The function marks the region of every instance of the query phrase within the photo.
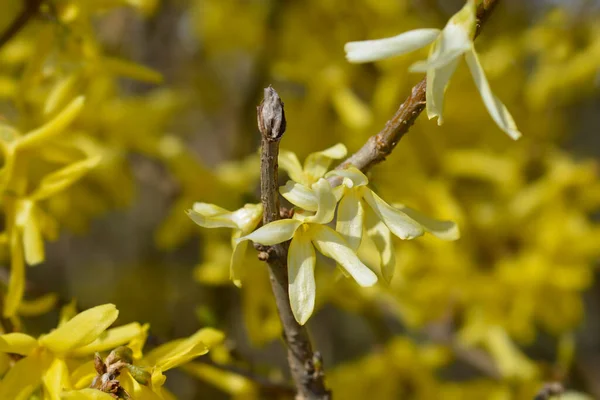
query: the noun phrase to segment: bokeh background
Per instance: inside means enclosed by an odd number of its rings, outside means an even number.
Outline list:
[[[421,76],[407,72],[409,64],[426,56],[425,51],[366,65],[351,65],[345,61],[343,47],[347,41],[379,38],[422,27],[442,27],[463,1],[405,0],[103,0],[89,7],[76,0],[51,0],[23,31],[0,50],[0,116],[27,131],[44,120],[50,92],[64,104],[78,94],[87,95],[85,110],[74,125],[72,136],[103,156],[100,167],[43,207],[60,223],[60,234],[47,245],[46,262],[27,271],[26,299],[56,292],[60,306],[74,298],[81,309],[112,301],[120,308],[119,322],[150,322],[149,347],[190,334],[204,325],[224,330],[232,368],[281,383],[289,375],[265,267],[248,253],[248,272],[241,290],[228,281],[229,232],[201,230],[183,212],[198,200],[233,209],[258,200],[258,141],[255,114],[264,87],[272,83],[284,101],[289,126],[281,146],[303,156],[342,141],[352,153],[383,126]],[[365,289],[337,275],[324,259],[318,275],[318,310],[308,325],[336,398],[495,399],[532,398],[544,382],[561,382],[568,388],[600,399],[600,288],[598,281],[600,181],[598,177],[600,110],[600,4],[596,1],[501,1],[476,44],[493,90],[511,111],[524,137],[515,143],[497,128],[485,110],[465,65],[461,65],[447,92],[444,126],[421,117],[389,158],[370,173],[371,183],[390,202],[401,202],[436,217],[458,222],[463,238],[450,244],[427,237],[410,242],[397,241],[397,271],[391,285]],[[261,393],[238,388],[201,367],[195,373],[169,372],[167,386],[181,398],[284,398],[286,393],[255,382]],[[23,320],[31,332],[44,332],[55,324],[57,311]],[[0,5],[0,32],[15,18],[23,4],[10,0]],[[366,247],[363,257],[371,263],[373,254]],[[126,59],[147,69],[116,61]]]

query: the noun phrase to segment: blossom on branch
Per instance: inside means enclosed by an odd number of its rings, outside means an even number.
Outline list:
[[[316,287],[314,273],[316,258],[314,247],[325,256],[333,259],[351,276],[362,286],[371,286],[376,283],[377,277],[358,257],[355,252],[339,233],[325,225],[333,220],[335,210],[336,200],[328,181],[322,178],[314,185],[315,193],[318,203],[316,214],[310,216],[302,213],[296,213],[293,219],[278,220],[263,226],[250,234],[239,239],[240,242],[250,240],[256,243],[268,246],[291,240],[287,261],[289,281],[289,290],[290,304],[295,317],[300,324],[304,324],[313,312],[315,303]]]
[[[476,1],[468,0],[464,7],[450,19],[443,30],[433,29],[420,29],[409,31],[393,37],[382,39],[353,42],[345,43],[346,58],[351,62],[358,63],[370,62],[394,56],[405,54],[423,47],[433,42],[427,60],[414,63],[410,68],[410,72],[426,72],[427,76],[426,97],[426,107],[428,118],[438,117],[438,126],[443,123],[442,111],[445,91],[461,57],[464,56],[473,78],[487,109],[495,123],[514,140],[518,139],[521,135],[511,115],[505,106],[492,92],[474,47],[473,42],[476,30]]]

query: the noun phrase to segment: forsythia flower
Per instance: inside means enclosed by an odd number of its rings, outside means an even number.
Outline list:
[[[195,358],[205,354],[213,347],[219,344],[223,341],[224,337],[223,333],[211,328],[205,328],[198,331],[193,335],[187,338],[172,341],[158,347],[151,351],[139,361],[139,365],[144,368],[150,370],[150,380],[147,385],[140,384],[131,374],[128,370],[124,370],[120,378],[120,383],[127,392],[136,400],[159,400],[166,397],[162,387],[167,379],[162,373],[189,362]]]
[[[342,236],[324,224],[331,222],[334,216],[336,201],[329,182],[322,178],[313,185],[318,204],[318,211],[312,217],[297,212],[292,219],[278,220],[263,226],[250,234],[240,238],[239,242],[249,240],[264,245],[272,245],[284,242],[291,239],[287,262],[289,281],[289,290],[290,304],[296,320],[303,325],[314,311],[316,288],[314,274],[316,256],[313,245],[324,255],[335,260],[351,276],[362,286],[371,286],[376,283],[377,277],[369,268],[365,266]]]
[[[362,172],[354,167],[341,170],[335,170],[328,173],[326,177],[341,177],[343,181],[342,185],[336,187],[336,197],[340,198],[337,213],[336,229],[347,241],[356,252],[361,242],[363,233],[363,226],[367,229],[367,234],[373,241],[380,255],[380,264],[382,276],[389,282],[393,275],[395,261],[390,232],[404,240],[414,239],[428,232],[443,240],[455,240],[459,238],[459,230],[455,223],[448,221],[440,221],[427,217],[412,209],[403,205],[396,205],[392,207],[367,187],[368,179]],[[365,208],[363,201],[370,206]]]
[[[354,167],[341,170],[332,170],[324,176],[331,180],[342,179],[342,184],[333,189],[336,199],[339,203],[337,211],[336,231],[340,233],[353,251],[357,251],[362,240],[364,227],[367,231],[367,234],[373,241],[380,255],[381,274],[388,283],[392,278],[395,262],[390,232],[404,240],[413,239],[422,235],[427,231],[439,238],[446,240],[456,240],[459,236],[458,228],[454,223],[447,221],[438,221],[427,217],[407,207],[400,205],[396,208],[389,205],[367,187],[368,179],[363,173]],[[313,190],[292,181],[288,181],[285,187],[280,188],[281,195],[293,204],[309,210],[315,210],[319,207],[317,197]],[[364,208],[364,202],[368,204],[368,208]]]
[[[212,204],[202,203],[195,203],[192,209],[187,211],[188,216],[197,224],[202,227],[209,228],[219,228],[224,227],[233,229],[232,237],[233,253],[231,260],[230,273],[230,277],[237,286],[241,286],[240,275],[240,269],[243,263],[242,258],[247,247],[247,242],[238,243],[237,239],[253,231],[262,219],[263,209],[261,204],[247,204],[242,208],[232,212]]]
[[[314,272],[316,261],[315,247],[325,256],[333,259],[361,286],[373,286],[378,278],[359,258],[356,253],[360,245],[364,227],[380,253],[382,276],[389,282],[392,276],[395,262],[391,238],[391,232],[402,239],[413,239],[427,232],[446,240],[456,240],[459,235],[457,225],[448,221],[437,221],[401,205],[397,208],[390,206],[367,187],[368,178],[355,167],[326,173],[333,159],[345,157],[346,149],[341,143],[321,152],[312,153],[307,157],[303,169],[295,153],[283,152],[279,161],[292,179],[279,189],[282,196],[298,207],[292,218],[272,222],[254,231],[262,215],[262,206],[249,204],[233,213],[212,204],[196,203],[193,210],[188,211],[189,217],[200,226],[211,228],[224,227],[233,228],[233,254],[231,258],[231,275],[235,279],[241,267],[241,258],[249,240],[259,244],[269,246],[291,240],[287,262],[289,281],[289,296],[291,308],[297,321],[303,325],[312,314],[315,305],[316,287]],[[334,218],[338,201],[336,231],[327,226]],[[333,189],[329,180],[341,184]],[[362,200],[370,206],[366,211]]]
[[[287,172],[290,179],[294,181],[309,187],[320,179],[327,171],[333,160],[341,159],[347,155],[347,148],[341,143],[319,152],[311,153],[306,159],[303,168],[295,153],[281,149],[279,156],[279,167]]]
[[[425,46],[433,42],[428,60],[415,63],[409,68],[413,72],[427,72],[426,101],[426,106],[428,118],[438,117],[438,125],[442,124],[443,120],[442,115],[444,94],[448,84],[458,64],[460,56],[464,55],[476,85],[481,95],[485,105],[495,123],[513,139],[518,139],[521,135],[512,117],[506,107],[492,92],[474,47],[473,41],[476,28],[476,7],[475,0],[468,0],[464,7],[451,18],[443,30],[433,29],[420,29],[406,32],[394,37],[382,39],[346,43],[345,49],[349,62],[369,62],[407,53]]]
[[[78,97],[47,123],[36,129],[23,134],[6,125],[0,125],[0,150],[6,162],[0,171],[0,190],[3,196],[3,209],[6,219],[6,229],[11,255],[11,276],[4,307],[4,315],[8,317],[15,314],[22,298],[24,287],[25,264],[34,265],[43,261],[45,257],[43,236],[51,237],[55,235],[56,222],[39,207],[38,203],[55,195],[71,185],[99,163],[99,157],[93,157],[70,163],[62,168],[43,177],[33,191],[28,188],[32,185],[31,178],[32,172],[30,167],[32,158],[48,158],[48,150],[52,149],[52,140],[65,133],[66,129],[80,113],[84,103],[83,97]]]
[[[18,354],[23,356],[6,374],[0,382],[0,399],[27,399],[41,383],[49,399],[60,399],[62,389],[70,389],[71,385],[68,362],[79,357],[90,355],[97,351],[108,350],[120,345],[128,343],[141,334],[143,328],[136,323],[117,328],[106,330],[117,318],[119,312],[113,304],[105,304],[87,310],[77,315],[48,334],[44,335],[37,339],[22,333],[11,333],[0,335],[0,352]]]

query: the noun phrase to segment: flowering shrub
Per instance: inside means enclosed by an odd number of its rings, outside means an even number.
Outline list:
[[[457,12],[395,0],[276,2],[227,0],[133,1],[24,0],[0,4],[0,139],[3,230],[0,236],[0,258],[4,263],[0,326],[0,399],[158,399],[212,397],[215,390],[240,399],[281,398],[361,398],[545,398],[562,391],[544,383],[560,382],[569,388],[562,398],[585,399],[594,386],[578,375],[577,332],[586,313],[583,294],[593,288],[600,230],[594,217],[600,203],[596,161],[578,158],[561,147],[561,139],[575,129],[566,106],[594,101],[600,59],[598,25],[593,13],[571,14],[564,8],[539,9],[534,22],[525,26],[512,16],[517,12],[499,0],[467,1]],[[114,271],[80,248],[50,244],[81,233],[110,253],[109,235],[95,232],[102,219],[143,249],[122,257]],[[256,102],[256,88],[273,81],[282,98],[276,127],[259,119],[262,155],[255,152],[260,137],[247,117]],[[284,337],[292,379],[265,345]],[[190,390],[164,374],[176,368],[200,382]],[[60,259],[85,259],[77,276],[57,265]],[[200,287],[197,298],[185,283],[192,276]],[[54,276],[43,283],[28,265]],[[84,310],[65,300],[75,293]],[[417,117],[423,109],[439,126]],[[427,74],[420,84],[410,71]],[[123,229],[134,220],[138,230]],[[54,275],[67,282],[57,286]],[[268,178],[276,192],[268,193]],[[276,129],[276,138],[264,133]]]

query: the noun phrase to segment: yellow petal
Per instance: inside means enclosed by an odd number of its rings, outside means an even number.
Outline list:
[[[230,211],[217,205],[208,203],[197,202],[193,204],[193,211],[194,211],[206,217],[211,217],[230,213]]]
[[[372,122],[373,116],[370,108],[349,88],[344,86],[337,89],[332,92],[332,99],[333,105],[339,116],[341,121],[348,127],[352,129],[361,129],[367,127]]]
[[[433,41],[438,37],[440,30],[436,29],[418,29],[409,31],[393,37],[375,40],[371,40],[346,43],[344,48],[348,61],[354,63],[361,63],[370,62],[404,54],[414,51],[425,46]]]
[[[21,241],[18,236],[18,233],[15,227],[15,230],[11,236],[11,273],[8,287],[8,291],[5,298],[4,311],[4,317],[10,317],[14,316],[19,306],[23,296],[25,285],[25,264]]]
[[[46,116],[54,114],[59,108],[64,106],[65,102],[69,99],[74,97],[77,89],[77,84],[79,80],[79,74],[71,74],[66,77],[58,81],[49,92],[44,103],[43,112]]]
[[[12,399],[27,400],[29,397],[37,388],[41,382],[43,372],[50,365],[50,360],[38,353],[31,356],[26,357],[16,362],[12,368],[5,375],[0,382],[0,399]]]
[[[120,59],[108,57],[105,57],[102,61],[104,68],[109,72],[124,77],[134,79],[140,81],[157,84],[163,81],[162,75],[158,72],[147,67],[128,61]]]
[[[40,222],[40,214],[34,202],[26,200],[18,202],[16,221],[17,225],[23,233],[23,247],[26,263],[29,265],[35,265],[44,261],[45,258],[44,243],[41,231]]]
[[[434,45],[436,49],[430,55],[427,61],[420,61],[413,64],[409,69],[410,72],[426,72],[439,69],[453,62],[458,60],[461,55],[468,51],[472,43],[468,33],[463,27],[453,24],[448,24],[444,29]]]
[[[304,325],[312,314],[314,309],[316,294],[316,287],[314,275],[314,271],[316,260],[315,251],[309,237],[299,232],[294,237],[290,245],[288,255],[288,267],[289,285],[288,283],[290,305],[295,318],[300,325]]]
[[[361,186],[365,186],[369,183],[367,176],[355,167],[351,166],[344,169],[336,169],[329,172],[324,176],[327,178],[334,177],[338,177],[343,178],[343,181],[348,188],[351,188]]]
[[[377,277],[367,266],[362,263],[355,253],[338,233],[325,225],[321,225],[311,224],[309,233],[316,248],[324,255],[337,261],[344,270],[361,286],[366,287],[374,285],[377,281]]]
[[[305,178],[303,169],[295,153],[285,150],[280,150],[278,160],[279,164],[279,168],[287,172],[290,179],[296,182],[304,184],[309,184],[311,183],[305,182]]]
[[[512,341],[503,328],[497,327],[493,327],[488,330],[487,335],[484,340],[490,352],[497,363],[499,369],[503,376],[508,377],[518,377],[522,379],[530,379],[537,373],[535,365],[530,361],[526,357]]]
[[[162,388],[166,380],[166,377],[159,368],[156,368],[152,371],[151,382],[152,391],[158,394],[162,397],[163,392]]]
[[[307,211],[317,211],[318,207],[318,199],[313,190],[302,184],[289,180],[284,187],[282,185],[279,189],[280,194],[292,204],[298,206]]]
[[[37,316],[42,315],[47,313],[55,307],[57,303],[58,299],[58,295],[55,293],[48,293],[32,300],[22,300],[22,301],[18,309],[18,314],[22,316]]]
[[[195,203],[193,209],[185,211],[189,218],[198,225],[205,228],[238,228],[237,224],[232,220],[230,211],[222,209],[219,207],[211,204],[203,203]]]
[[[118,317],[118,311],[113,304],[106,304],[89,309],[78,314],[63,325],[46,335],[42,336],[39,340],[40,344],[57,354],[62,354],[81,346],[84,346],[92,342],[102,334]]]
[[[337,212],[336,231],[339,232],[353,250],[357,251],[360,245],[362,239],[364,218],[364,209],[361,200],[362,197],[360,191],[350,189],[342,198],[339,203]]]
[[[142,385],[133,378],[130,373],[127,369],[123,369],[119,379],[121,385],[133,399],[140,400],[162,400],[162,396],[156,393],[149,387],[145,385]]]
[[[241,287],[242,283],[242,279],[244,272],[244,261],[246,250],[248,246],[248,241],[236,241],[233,245],[233,250],[230,263],[230,278],[237,287]]]
[[[96,389],[89,388],[85,388],[85,389],[69,391],[62,393],[60,398],[63,400],[116,400],[109,394]]]
[[[392,233],[404,240],[409,240],[424,235],[424,228],[417,222],[405,214],[389,205],[376,194],[370,190],[365,190],[363,197],[375,213],[386,225]]]
[[[83,107],[84,103],[84,97],[77,97],[55,117],[44,125],[39,128],[28,133],[19,140],[18,145],[18,149],[28,149],[42,144],[46,141],[51,139],[61,134],[72,122],[79,114]]]
[[[500,128],[510,136],[514,140],[520,139],[521,135],[509,111],[505,106],[492,92],[476,52],[473,47],[466,54],[466,60],[478,90],[489,113],[492,118]]]
[[[285,219],[272,222],[259,228],[253,232],[239,239],[239,241],[246,240],[250,240],[256,243],[267,245],[272,245],[284,242],[291,239],[298,228],[302,223],[301,221],[290,219]]]
[[[37,340],[30,336],[22,333],[14,332],[16,333],[11,333],[0,335],[0,352],[7,353],[12,353],[19,354],[25,356],[29,355],[38,345]]]
[[[224,338],[223,333],[211,328],[205,328],[200,330],[188,338],[165,344],[155,349],[144,358],[145,365],[153,365],[158,369],[163,372],[180,365],[208,352],[210,348],[222,342]]]
[[[367,234],[374,244],[379,254],[380,260],[380,267],[381,275],[387,283],[391,282],[395,269],[395,248],[394,248],[390,231],[371,209],[367,209],[365,221],[366,223]]]
[[[468,0],[461,10],[452,16],[442,31],[436,42],[436,49],[431,54],[426,62],[417,62],[410,67],[410,71],[415,72],[424,72],[445,66],[467,51],[471,46],[476,26],[476,5],[474,0]]]
[[[31,199],[40,200],[48,198],[65,189],[80,179],[92,169],[97,166],[100,161],[100,157],[92,157],[69,165],[44,177],[36,191],[30,196]]]
[[[309,154],[305,161],[304,168],[305,174],[310,177],[312,181],[311,183],[316,182],[319,178],[323,177],[328,170],[333,160],[341,159],[345,157],[347,153],[347,148],[342,144],[340,143],[322,151]]]
[[[77,303],[75,299],[72,299],[69,303],[63,306],[60,311],[58,327],[60,327],[77,315]]]
[[[97,376],[97,372],[95,369],[94,360],[91,360],[82,364],[73,371],[70,377],[74,389],[81,389],[86,388],[90,386],[92,382],[94,377]]]
[[[256,399],[259,395],[258,387],[250,380],[244,377],[229,371],[206,364],[198,363],[189,363],[181,367],[185,372],[203,381],[215,386],[220,390],[230,395],[246,399]]]
[[[231,213],[229,217],[236,224],[237,228],[241,230],[241,234],[246,234],[252,232],[260,222],[262,219],[263,213],[263,209],[262,204],[245,204],[243,207]]]
[[[122,345],[125,345],[138,336],[143,333],[142,327],[139,323],[136,322],[110,329],[104,332],[95,340],[87,345],[78,348],[72,351],[70,355],[75,357],[110,350]]]
[[[140,334],[131,340],[127,346],[133,351],[133,356],[134,360],[138,360],[142,358],[142,350],[145,345],[148,335],[148,331],[151,325],[147,324],[142,325]]]
[[[428,118],[431,119],[437,117],[438,126],[443,124],[443,108],[444,96],[450,80],[455,71],[459,61],[460,60],[456,59],[451,61],[446,65],[437,69],[428,69],[426,78],[427,82],[426,89],[426,109]]]
[[[71,387],[67,365],[66,365],[65,361],[59,358],[54,358],[49,368],[44,372],[43,379],[44,387],[47,395],[50,400],[60,400],[63,389],[70,389]]]
[[[331,187],[329,181],[321,177],[312,187],[317,198],[318,205],[316,214],[309,216],[304,216],[298,212],[297,218],[302,221],[322,224],[326,224],[332,221],[334,217],[336,205],[336,199]]]
[[[457,225],[453,221],[438,220],[427,216],[415,210],[400,204],[394,203],[393,207],[405,214],[413,220],[420,224],[425,230],[440,239],[451,241],[459,239],[460,233]]]

